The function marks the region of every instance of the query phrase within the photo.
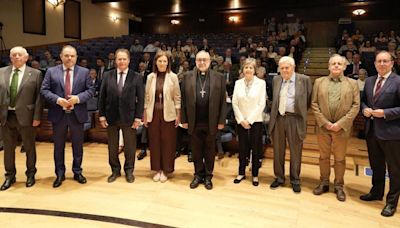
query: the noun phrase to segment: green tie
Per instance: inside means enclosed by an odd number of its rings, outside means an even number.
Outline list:
[[[19,73],[19,69],[15,69],[14,72],[12,80],[10,87],[10,107],[14,108],[15,107],[17,91],[18,91],[18,87]]]

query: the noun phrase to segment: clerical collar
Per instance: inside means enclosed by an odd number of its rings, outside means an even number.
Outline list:
[[[206,77],[208,75],[209,71],[210,70],[208,70],[204,72],[199,71],[198,70],[197,75],[201,77]]]

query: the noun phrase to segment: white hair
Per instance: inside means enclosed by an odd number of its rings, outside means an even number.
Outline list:
[[[333,54],[329,59],[328,63],[330,66],[334,58],[339,58],[343,64],[343,65],[347,65],[347,62],[345,57],[338,54]]]
[[[284,56],[280,58],[278,65],[284,64],[285,63],[290,65],[294,67],[295,67],[295,61],[292,57],[288,56]]]
[[[15,53],[19,53],[23,55],[24,56],[29,56],[29,55],[26,49],[21,46],[15,46],[17,47],[13,47],[10,51],[10,57]]]
[[[207,52],[203,50],[199,51],[196,55],[196,60],[198,56],[202,54],[206,55],[206,58],[209,59],[210,59],[210,54]]]

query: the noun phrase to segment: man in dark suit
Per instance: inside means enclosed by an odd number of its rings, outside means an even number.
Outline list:
[[[215,147],[217,131],[223,129],[226,115],[226,89],[225,80],[221,74],[209,69],[211,60],[208,52],[201,51],[196,54],[196,69],[186,73],[181,84],[182,95],[182,126],[187,129],[191,136],[193,156],[195,171],[194,178],[190,185],[190,188],[196,188],[199,184],[204,182],[206,189],[211,190],[213,186],[211,181],[213,174],[215,155]]]
[[[346,76],[358,80],[359,70],[364,68],[364,66],[361,62],[361,56],[357,53],[353,55],[353,60],[351,64],[347,65],[345,72],[344,70],[344,75]]]
[[[0,99],[1,103],[0,116],[1,130],[3,134],[4,144],[4,164],[6,173],[5,175],[6,179],[0,190],[6,190],[16,181],[15,152],[18,136],[20,133],[27,157],[26,165],[27,167],[26,174],[27,176],[26,187],[30,187],[35,184],[36,162],[36,152],[35,143],[36,131],[35,127],[39,126],[43,105],[42,99],[40,95],[40,88],[42,80],[40,71],[27,66],[28,54],[25,48],[17,46],[10,50],[10,57],[12,65],[0,69]]]
[[[120,176],[121,165],[118,157],[119,135],[120,128],[122,129],[124,144],[124,150],[125,160],[124,169],[127,183],[133,183],[135,178],[133,174],[134,168],[136,145],[136,131],[140,125],[144,109],[144,90],[143,79],[139,74],[128,68],[130,61],[130,54],[128,49],[118,49],[115,54],[116,58],[116,69],[105,73],[100,91],[99,104],[99,114],[102,127],[107,128],[109,157],[109,163],[111,167],[112,174],[109,176],[107,181],[110,183],[114,181]]]
[[[385,183],[386,163],[388,168],[390,183],[389,191],[386,197],[386,205],[380,214],[387,217],[391,216],[395,213],[397,206],[400,193],[400,154],[398,150],[400,147],[400,77],[392,72],[394,62],[389,52],[383,51],[377,54],[375,61],[375,65],[378,75],[367,78],[365,84],[362,100],[362,112],[367,119],[365,128],[369,158],[369,161],[373,172],[372,181],[372,187],[369,193],[361,196],[360,199],[366,201],[382,200],[385,188]]]
[[[104,72],[107,70],[105,64],[104,59],[99,57],[96,60],[96,66],[97,74],[97,78],[100,82],[101,85],[101,80],[102,82]]]
[[[269,125],[269,131],[272,136],[274,149],[274,173],[276,178],[270,187],[273,189],[283,185],[285,181],[285,174],[284,170],[286,147],[286,141],[288,142],[290,150],[290,180],[294,193],[301,193],[300,180],[300,175],[301,161],[303,141],[306,135],[307,123],[307,111],[311,104],[312,83],[309,77],[304,75],[300,74],[294,72],[295,66],[295,61],[292,57],[284,56],[279,60],[279,68],[281,73],[280,77],[274,77],[273,82],[274,94],[272,102],[271,115]]]
[[[223,75],[226,82],[226,90],[229,97],[232,97],[235,84],[235,82],[238,78],[238,71],[232,70],[232,64],[228,62],[224,62],[223,65]]]
[[[89,75],[89,70],[85,68],[76,65],[77,55],[76,49],[69,45],[65,45],[62,50],[60,56],[62,64],[48,69],[42,84],[41,93],[49,104],[48,119],[52,122],[53,130],[55,172],[57,177],[53,184],[54,188],[60,187],[65,178],[65,165],[64,161],[65,153],[65,144],[68,130],[69,130],[72,143],[73,159],[73,163],[72,170],[74,174],[74,179],[82,184],[86,183],[86,179],[82,174],[82,170],[81,165],[83,157],[83,148],[84,134],[83,125],[88,119],[88,114],[86,102],[94,96],[95,90],[91,79]]]
[[[232,55],[232,51],[229,47],[228,49],[226,49],[224,58],[224,62],[229,62],[233,65],[238,64],[238,61],[236,57]]]

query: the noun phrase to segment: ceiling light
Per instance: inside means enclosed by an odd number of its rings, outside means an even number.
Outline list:
[[[366,13],[366,10],[362,9],[357,9],[352,12],[352,13],[357,16],[360,16]]]
[[[56,7],[65,3],[65,0],[46,0],[52,5],[53,5],[54,8],[56,8]]]

